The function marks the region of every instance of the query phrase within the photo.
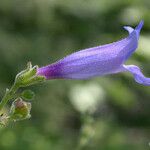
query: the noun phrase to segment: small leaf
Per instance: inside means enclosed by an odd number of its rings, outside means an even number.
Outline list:
[[[26,90],[22,92],[21,97],[24,99],[29,100],[33,100],[35,96],[34,92],[30,90]]]

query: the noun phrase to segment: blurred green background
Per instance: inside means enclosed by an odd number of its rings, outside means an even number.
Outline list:
[[[111,75],[104,77],[98,77],[93,79],[81,81],[63,80],[54,80],[35,86],[29,87],[37,93],[35,99],[32,103],[32,118],[24,121],[13,123],[5,128],[0,128],[0,150],[75,150],[80,140],[88,139],[84,149],[89,150],[143,150],[150,149],[149,143],[150,141],[150,87],[143,86],[136,83],[133,78],[128,72],[123,74]],[[123,25],[130,25],[135,27],[142,18],[145,23],[140,36],[139,46],[137,50],[127,63],[131,63],[139,65],[142,69],[145,75],[150,76],[150,1],[148,0],[70,0],[0,0],[0,97],[2,98],[5,88],[10,87],[17,73],[25,68],[27,62],[30,61],[35,65],[42,66],[53,62],[77,50],[95,46],[112,42],[127,36],[127,32],[122,29]],[[85,111],[90,113],[93,120],[92,124],[83,120]],[[83,139],[81,137],[81,128],[84,133]]]

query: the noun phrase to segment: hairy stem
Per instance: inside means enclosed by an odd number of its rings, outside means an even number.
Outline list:
[[[16,91],[18,90],[19,86],[18,85],[14,83],[10,90],[8,89],[6,89],[6,92],[3,98],[2,97],[2,101],[0,103],[0,111],[1,111],[8,101],[14,97]]]
[[[78,144],[76,148],[76,150],[82,150],[86,149],[86,148],[88,145],[90,141],[94,135],[95,131],[94,133],[94,129],[93,124],[94,126],[94,120],[92,116],[88,114],[84,114],[83,117],[83,122],[80,133]]]

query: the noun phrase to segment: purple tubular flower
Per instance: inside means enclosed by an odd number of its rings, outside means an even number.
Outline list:
[[[97,76],[101,76],[109,74],[119,73],[120,72],[129,71],[134,77],[135,81],[141,84],[145,85],[150,86],[150,78],[146,78],[142,73],[138,67],[134,65],[123,65],[126,61],[132,54],[136,49],[138,45],[138,42],[140,31],[143,25],[143,21],[142,20],[134,30],[132,27],[127,26],[123,27],[129,32],[129,36],[116,42],[91,48],[86,49],[79,51],[67,56],[64,58],[54,63],[44,67],[39,68],[37,72],[37,75],[45,76],[47,80],[48,79],[86,79],[91,78]]]

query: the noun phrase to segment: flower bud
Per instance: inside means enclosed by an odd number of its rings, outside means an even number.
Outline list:
[[[15,121],[17,121],[30,118],[31,117],[30,113],[31,109],[31,103],[23,101],[21,98],[17,98],[12,104],[10,111],[10,118]]]

